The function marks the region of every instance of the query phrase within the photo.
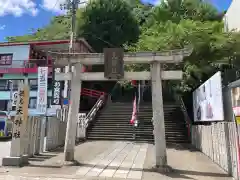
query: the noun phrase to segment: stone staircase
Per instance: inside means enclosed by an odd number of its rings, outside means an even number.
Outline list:
[[[140,108],[140,112],[138,117],[139,121],[139,126],[135,130],[129,123],[131,118],[132,112],[132,103],[123,103],[116,102],[107,105],[99,114],[94,122],[89,127],[87,131],[87,138],[93,140],[132,140],[148,142],[154,142],[152,119],[152,107],[151,103],[145,103],[141,104]],[[165,116],[166,138],[168,143],[188,143],[187,130],[180,107],[176,105],[166,105],[165,103],[164,108]],[[135,139],[132,137],[135,131]]]
[[[189,143],[188,136],[188,130],[185,123],[183,114],[180,107],[177,105],[172,104],[174,103],[168,104],[165,103],[164,106],[165,129],[166,142],[170,143]],[[137,138],[141,139],[145,139],[149,141],[153,141],[154,140],[153,131],[153,125],[151,121],[152,119],[152,104],[150,103],[145,103],[140,106],[138,117],[140,121],[138,128],[138,131]]]

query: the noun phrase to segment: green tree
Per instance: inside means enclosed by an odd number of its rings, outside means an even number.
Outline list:
[[[140,0],[126,0],[126,1],[129,5],[140,26],[144,24],[148,19],[151,15],[153,11],[154,7],[152,5],[148,4],[142,4]]]
[[[231,68],[236,62],[239,56],[238,50],[240,41],[240,34],[223,33],[223,24],[221,20],[221,15],[209,4],[199,0],[168,0],[167,3],[163,2],[158,6],[154,8],[152,15],[148,22],[142,26],[139,41],[133,46],[127,47],[128,50],[133,51],[160,51],[165,50],[180,49],[190,45],[193,49],[191,56],[185,58],[183,64],[179,65],[168,66],[168,68],[172,69],[181,67],[184,72],[184,77],[181,84],[175,85],[179,91],[188,92],[196,88],[201,83],[218,70],[224,71],[227,68]],[[149,69],[148,65],[133,65],[126,67],[132,71],[139,70]]]
[[[188,19],[200,21],[221,21],[223,16],[223,13],[219,13],[212,5],[207,2],[200,0],[165,0],[167,1],[162,1],[162,3],[154,9],[152,20],[153,24],[157,22],[165,22],[169,20],[178,23],[183,19]]]
[[[78,27],[78,36],[83,37],[88,41],[97,52],[102,52],[104,47],[120,47],[124,44],[131,44],[137,41],[140,32],[138,23],[135,17],[131,11],[131,7],[123,0],[116,0],[112,1],[106,0],[96,0],[90,2],[87,6],[85,10],[82,14],[82,19],[79,19],[81,22]]]

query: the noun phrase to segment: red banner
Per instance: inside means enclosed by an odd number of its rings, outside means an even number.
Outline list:
[[[137,111],[136,107],[137,109],[136,104],[136,95],[133,102],[133,108],[132,117],[130,121],[130,124],[134,125],[136,118],[136,111]]]

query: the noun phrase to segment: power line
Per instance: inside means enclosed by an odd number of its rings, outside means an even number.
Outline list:
[[[56,9],[55,8],[59,2],[59,0],[56,0],[56,1],[53,7],[52,8],[52,9]]]

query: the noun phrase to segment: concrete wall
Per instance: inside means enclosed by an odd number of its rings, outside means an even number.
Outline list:
[[[0,47],[0,54],[13,53],[13,55],[12,66],[10,67],[18,67],[23,64],[23,62],[29,59],[29,57],[30,45],[22,45],[18,46],[8,46]],[[4,67],[9,67],[7,66],[1,66]]]
[[[210,125],[198,125],[192,126],[192,144],[206,155],[214,162],[217,164],[225,171],[236,179],[238,179],[238,168],[239,164],[238,159],[237,131],[235,122],[216,122],[218,123],[213,123]]]
[[[224,15],[225,26],[225,30],[228,31],[233,31],[231,30],[239,31],[240,29],[240,22],[238,18],[240,17],[240,0],[232,0],[232,2],[225,16]]]

